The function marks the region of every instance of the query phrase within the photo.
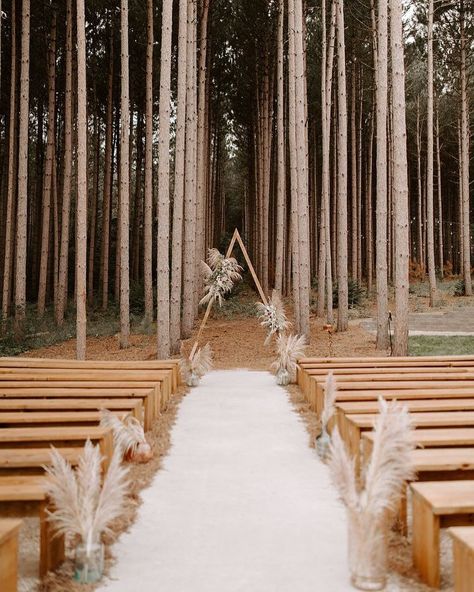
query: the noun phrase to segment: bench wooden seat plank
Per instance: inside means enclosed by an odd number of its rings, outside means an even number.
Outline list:
[[[426,584],[436,588],[440,586],[440,562],[439,558],[440,544],[440,529],[445,527],[467,525],[471,522],[474,511],[474,480],[464,481],[421,482],[411,484],[413,511],[413,556],[414,564]]]
[[[27,448],[29,449],[14,448],[0,449],[0,469],[11,469],[34,468],[41,467],[50,463],[51,455],[51,448],[47,447],[41,448]],[[57,447],[57,449],[65,459],[73,465],[77,465],[79,459],[83,451],[82,447]]]
[[[415,399],[403,400],[403,405],[406,406],[410,413],[426,412],[431,411],[435,412],[448,411],[470,411],[474,410],[474,392],[472,398],[446,399]],[[372,413],[378,413],[379,409],[379,404],[377,400],[371,401],[362,401],[336,402],[336,408],[337,412],[346,415]]]
[[[470,526],[454,527],[448,529],[453,541],[453,558],[454,588],[455,592],[471,592],[474,580],[474,527]]]
[[[58,426],[51,426],[47,427],[34,427],[22,428],[16,427],[0,429],[0,448],[7,448],[11,447],[22,448],[38,447],[38,443],[46,443],[55,445],[71,443],[73,445],[79,445],[83,443],[88,439],[99,444],[101,452],[105,459],[106,467],[110,461],[113,451],[113,438],[111,430],[97,426],[72,426],[68,427]]]
[[[455,411],[442,413],[430,412],[421,412],[412,415],[412,423],[413,427],[418,429],[425,428],[473,428],[474,434],[474,411]],[[338,417],[340,434],[351,452],[353,456],[357,457],[360,452],[360,445],[362,433],[368,430],[372,430],[377,414],[366,414],[364,415],[350,415]]]
[[[423,382],[418,385],[411,383],[372,383],[372,385],[357,383],[348,384],[347,389],[339,388],[336,397],[336,402],[363,401],[375,401],[382,397],[386,399],[439,399],[470,398],[474,398],[474,383],[462,381],[450,384],[442,381],[438,382],[435,381],[430,383]],[[311,407],[320,416],[324,407],[324,388],[319,385],[318,391],[314,392],[310,400]]]
[[[474,427],[463,428],[459,427],[457,428],[422,428],[414,430],[411,434],[412,440],[420,447],[427,447],[466,446],[474,446]],[[369,447],[373,440],[373,432],[364,432],[361,440],[369,442]]]
[[[1,588],[2,592],[17,592],[18,576],[18,536],[22,521],[17,519],[0,519],[0,566]]]
[[[172,372],[168,370],[111,370],[65,369],[23,368],[0,368],[0,382],[6,381],[10,382],[27,381],[31,382],[44,381],[49,383],[54,382],[76,382],[81,381],[119,383],[118,388],[122,382],[132,383],[132,386],[139,386],[135,383],[140,383],[148,382],[160,384],[163,396],[167,402],[172,394]]]
[[[99,424],[101,420],[101,413],[97,411],[42,411],[38,412],[32,411],[0,412],[0,427],[21,426],[40,424],[45,426],[56,424],[60,425],[83,424]],[[127,413],[123,411],[111,411],[118,417],[122,419],[126,417]]]
[[[40,524],[40,550],[39,567],[40,577],[44,576],[48,571],[56,568],[64,559],[64,537],[54,535],[48,519],[48,500],[46,494],[46,484],[44,476],[0,476],[0,516],[13,511],[21,516],[38,516]]]
[[[33,411],[39,411],[46,410],[50,411],[93,410],[108,409],[112,411],[126,411],[143,423],[143,405],[141,399],[78,399],[74,398],[66,399],[0,399],[0,412]]]

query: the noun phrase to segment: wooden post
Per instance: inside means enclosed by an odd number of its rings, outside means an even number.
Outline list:
[[[268,301],[250,258],[247,250],[243,242],[238,229],[235,230],[225,256],[226,258],[230,257],[235,246],[236,242],[238,242],[258,291],[262,301],[267,307]],[[196,352],[201,337],[210,315],[214,303],[213,299],[208,302],[205,314],[201,323],[197,336],[190,354],[189,359],[192,360]]]

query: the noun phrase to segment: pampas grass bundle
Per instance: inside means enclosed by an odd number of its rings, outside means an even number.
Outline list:
[[[395,402],[387,403],[381,398],[379,402],[380,412],[374,424],[374,436],[373,449],[370,461],[359,486],[355,470],[354,460],[350,457],[336,427],[331,439],[329,467],[332,480],[344,505],[347,509],[350,527],[350,558],[353,582],[363,588],[364,582],[379,581],[382,590],[385,576],[386,547],[385,543],[387,516],[396,511],[405,483],[415,477],[410,460],[410,453],[415,448],[410,436],[412,428],[408,410]]]
[[[332,372],[327,375],[325,386],[324,407],[321,419],[321,432],[316,440],[316,449],[321,459],[325,462],[328,460],[330,448],[330,438],[328,430],[328,426],[330,421],[334,415],[335,411],[335,402],[337,394],[337,388],[336,381]]]
[[[127,470],[122,463],[122,454],[120,450],[115,450],[108,469],[103,480],[101,467],[102,459],[99,447],[87,441],[75,471],[54,446],[51,450],[51,465],[43,467],[49,478],[47,482],[47,492],[52,502],[53,508],[48,518],[57,533],[78,538],[86,549],[86,553],[90,555],[94,546],[100,543],[101,536],[109,532],[111,523],[122,514],[128,487]]]
[[[192,358],[182,355],[180,362],[181,371],[185,381],[188,386],[197,386],[200,379],[212,369],[213,365],[213,353],[209,343],[204,346],[204,347],[197,349]]]
[[[242,279],[241,273],[242,269],[235,258],[227,258],[216,249],[209,249],[208,263],[202,262],[202,266],[205,280],[205,296],[201,299],[200,304],[206,304],[210,302],[218,301],[221,307],[225,295],[231,291],[235,282]]]
[[[134,416],[128,415],[122,420],[108,410],[104,409],[101,412],[101,418],[100,425],[105,428],[110,428],[113,432],[115,447],[122,451],[123,457],[128,460],[141,463],[145,463],[151,460],[153,455],[150,444],[147,442],[143,428],[141,424]]]
[[[260,302],[256,303],[257,311],[257,316],[260,320],[261,325],[267,330],[267,337],[265,341],[265,345],[268,345],[273,335],[278,335],[282,333],[290,326],[280,294],[275,290],[273,290],[272,296],[267,305]]]
[[[273,362],[272,367],[276,369],[277,379],[278,384],[287,384],[296,380],[296,376],[297,360],[302,357],[307,346],[306,341],[304,336],[280,334],[277,340],[277,359]]]

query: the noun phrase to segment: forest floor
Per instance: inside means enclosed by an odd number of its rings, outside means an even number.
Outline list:
[[[228,300],[222,308],[215,311],[203,335],[202,343],[210,342],[214,352],[216,369],[236,369],[269,370],[275,355],[273,346],[264,347],[265,331],[260,326],[255,316],[254,304],[256,297],[253,292],[243,289],[237,296]],[[361,325],[361,321],[371,317],[374,312],[373,303],[366,301],[351,312],[349,332],[329,335],[323,330],[323,322],[311,316],[311,344],[306,351],[309,356],[358,356],[383,355],[389,352],[376,352],[374,335],[366,331]],[[146,467],[133,467],[133,488],[129,510],[116,526],[114,535],[109,538],[110,544],[134,522],[141,503],[141,491],[147,488],[168,454],[173,426],[184,394],[182,390],[174,399],[168,413],[164,414],[148,436],[156,452],[154,461]],[[130,347],[121,351],[117,334],[88,336],[87,353],[89,359],[136,360],[151,359],[155,357],[156,345],[156,334],[146,335],[136,331],[131,337]],[[391,542],[391,564],[399,584],[390,590],[423,591],[427,589],[415,583],[411,569],[410,546],[396,534]],[[314,438],[318,430],[316,418],[309,410],[298,389],[294,386],[289,388],[290,398],[295,410],[305,423],[309,434],[308,441],[310,446],[314,446]],[[38,357],[75,358],[75,339],[68,339],[59,343],[28,351],[24,355]],[[40,590],[51,592],[59,592],[81,590],[86,592],[87,588],[71,584],[71,561],[60,573],[49,577]],[[414,353],[463,353],[450,350],[448,346],[459,338],[426,338],[438,341],[431,343],[415,341],[423,338],[413,337]],[[428,312],[429,308],[426,293],[421,289],[410,295],[410,307],[413,312]],[[466,312],[474,303],[473,299],[455,298],[448,295],[443,301],[442,311],[466,308]],[[32,592],[38,589],[34,578],[23,578],[20,592]],[[29,545],[21,545],[31,555],[31,548],[37,544],[33,530],[29,529]],[[449,563],[450,546],[448,541],[444,546],[445,561]],[[185,352],[192,347],[192,337],[183,344]],[[107,564],[109,569],[114,562],[109,550]],[[449,581],[444,583],[442,590],[451,590]],[[460,346],[472,349],[472,342]],[[31,562],[24,562],[25,567],[31,568]]]

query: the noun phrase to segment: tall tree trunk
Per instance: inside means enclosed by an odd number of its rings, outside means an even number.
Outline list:
[[[17,153],[17,144],[16,140],[17,134],[17,46],[16,39],[17,33],[16,0],[12,0],[11,17],[12,24],[11,35],[12,36],[11,51],[10,87],[8,145],[8,176],[6,217],[5,226],[5,240],[3,286],[2,307],[2,328],[9,314],[12,288],[14,233],[16,183]]]
[[[72,91],[72,38],[73,32],[72,0],[67,0],[66,9],[66,51],[65,80],[64,111],[64,153],[63,176],[61,232],[58,279],[58,292],[56,312],[56,321],[59,325],[63,325],[68,293],[68,263],[71,192],[72,176],[72,106],[73,102]]]
[[[157,344],[158,358],[168,358],[170,354],[170,299],[169,295],[170,273],[169,251],[170,219],[170,189],[169,184],[170,172],[169,168],[170,118],[171,55],[172,49],[172,12],[173,4],[172,0],[163,0],[162,21],[160,84],[159,125],[158,199],[157,264]]]
[[[51,204],[55,150],[56,128],[55,122],[56,118],[56,74],[55,70],[56,66],[56,11],[53,12],[50,29],[50,33],[48,59],[48,134],[46,156],[46,166],[44,179],[42,215],[41,255],[38,300],[38,314],[41,318],[44,314],[46,298],[48,263],[49,257],[51,209]]]
[[[186,130],[186,90],[187,68],[187,18],[188,0],[180,0],[179,9],[178,59],[177,119],[176,128],[175,169],[173,211],[172,247],[172,273],[171,296],[170,331],[171,348],[173,352],[177,351],[181,333],[182,264],[183,258],[183,219],[185,184]]]
[[[439,113],[437,110],[436,119],[436,142],[437,164],[437,171],[438,177],[437,176],[438,217],[438,236],[439,268],[440,277],[443,279],[444,273],[444,251],[443,228],[443,216],[442,183],[442,171],[441,160],[440,143],[439,120]]]
[[[276,234],[275,277],[275,289],[281,293],[283,289],[284,246],[286,211],[286,139],[284,123],[285,106],[284,79],[284,42],[285,20],[285,4],[284,0],[280,0],[279,6],[278,27],[278,34],[277,83],[278,87],[277,94],[277,179]]]
[[[463,273],[465,285],[465,296],[472,296],[471,264],[470,247],[470,177],[469,173],[470,159],[469,99],[467,84],[467,48],[465,12],[464,0],[461,0],[461,9],[460,13],[461,25],[461,134],[462,156],[462,200],[463,222],[462,230],[463,242]]]
[[[310,337],[310,255],[309,222],[308,168],[308,131],[306,123],[307,115],[307,92],[305,58],[303,0],[294,0],[295,12],[295,71],[296,75],[295,88],[297,101],[296,108],[296,127],[298,155],[298,227],[300,276],[299,280],[300,298],[300,334],[305,336],[309,343]]]
[[[416,136],[417,158],[417,223],[418,223],[417,230],[417,255],[418,261],[423,271],[425,263],[424,250],[423,231],[424,227],[423,218],[423,200],[422,179],[421,156],[421,137],[420,114],[420,109],[419,96],[417,99],[417,123]]]
[[[357,146],[356,123],[357,110],[356,103],[356,72],[355,55],[352,56],[351,95],[351,114],[350,118],[351,122],[351,276],[352,280],[357,281],[358,277],[358,213],[357,209],[358,193],[357,189],[358,183],[357,156]]]
[[[113,26],[110,30],[109,66],[108,81],[107,107],[105,141],[103,198],[102,211],[102,230],[101,263],[102,307],[103,311],[107,310],[108,306],[109,288],[109,266],[110,244],[110,226],[113,170],[113,95],[114,53]]]
[[[390,30],[392,66],[393,154],[393,193],[395,228],[395,316],[394,339],[394,355],[401,356],[406,356],[408,352],[408,312],[409,284],[409,247],[408,232],[409,224],[408,191],[407,139],[406,128],[404,45],[402,25],[402,0],[391,0],[391,26]]]
[[[28,204],[28,165],[29,105],[30,25],[30,0],[23,0],[22,7],[21,65],[20,74],[19,137],[18,178],[17,217],[15,295],[15,336],[18,341],[22,341],[24,337],[26,310],[27,236]]]
[[[187,43],[187,84],[186,107],[186,146],[185,179],[184,229],[183,298],[182,336],[186,338],[190,336],[194,322],[195,292],[197,288],[196,281],[196,217],[197,213],[195,188],[196,184],[196,159],[196,133],[197,129],[195,95],[195,73],[194,28],[195,0],[188,0]]]
[[[434,0],[429,0],[428,7],[428,62],[427,115],[427,244],[428,268],[430,291],[430,307],[435,306],[437,289],[436,281],[434,233],[434,139],[433,135],[434,131],[434,105],[433,58],[433,32]]]
[[[387,0],[378,0],[378,23],[376,81],[376,92],[377,128],[376,132],[377,144],[376,149],[377,153],[376,160],[377,164],[376,187],[376,289],[377,311],[377,349],[386,350],[389,344],[388,323],[388,285],[387,240],[387,107],[388,85],[388,11]]]
[[[338,280],[338,320],[337,325],[338,331],[346,331],[348,327],[348,275],[347,271],[348,263],[347,209],[347,101],[345,59],[344,4],[343,0],[338,0],[337,13],[338,69],[338,135],[337,154],[338,174],[337,183],[338,187],[337,194],[337,224]]]
[[[146,64],[146,118],[145,141],[145,194],[144,199],[145,203],[144,208],[144,275],[145,297],[145,309],[144,326],[148,330],[153,321],[153,277],[152,266],[153,260],[152,251],[153,209],[153,57],[154,35],[153,21],[154,15],[153,4],[153,0],[147,0],[147,41]]]
[[[120,348],[127,348],[129,344],[130,328],[129,305],[129,284],[130,258],[129,235],[130,213],[130,163],[129,159],[130,147],[130,111],[129,88],[129,56],[128,11],[128,0],[121,0],[121,115],[120,170],[120,292]]]
[[[86,51],[84,0],[76,0],[77,6],[77,186],[76,243],[76,297],[77,333],[77,358],[81,360],[86,358],[87,310],[87,300],[86,296],[87,286],[87,111]]]

